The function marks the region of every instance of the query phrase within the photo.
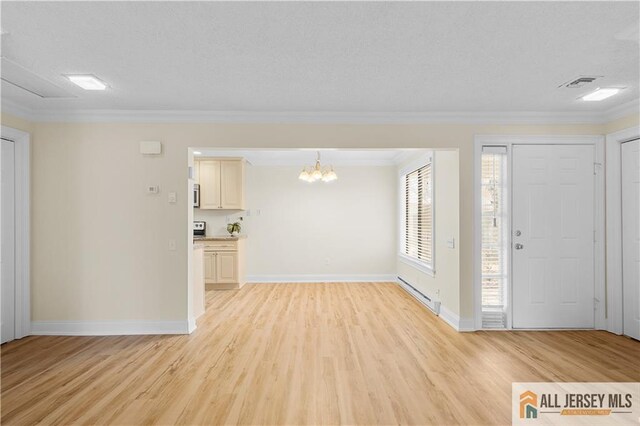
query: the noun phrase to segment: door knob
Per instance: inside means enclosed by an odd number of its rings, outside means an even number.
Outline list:
[[[518,250],[524,249],[522,248],[524,247],[523,244],[517,243],[515,245],[515,249]]]
[[[515,236],[521,236],[521,234],[522,234],[520,230],[516,230],[515,232]]]

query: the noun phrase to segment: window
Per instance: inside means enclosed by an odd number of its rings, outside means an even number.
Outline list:
[[[401,174],[402,201],[402,234],[400,252],[406,259],[432,271],[433,267],[433,233],[434,225],[433,202],[433,171],[432,160],[428,159],[426,163],[422,162],[417,168],[411,167],[407,173]]]
[[[508,270],[507,245],[509,240],[506,201],[506,163],[507,159],[505,147],[483,147],[481,162],[481,237],[482,241],[481,250],[482,306],[482,328],[506,328],[506,294]]]

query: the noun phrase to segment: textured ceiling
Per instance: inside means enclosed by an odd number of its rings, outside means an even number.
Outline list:
[[[602,111],[639,97],[639,2],[357,2],[271,3],[200,2],[1,2],[2,55],[75,96],[67,99],[43,99],[2,83],[2,98],[36,110],[115,109],[245,111],[275,112],[286,111],[387,112]],[[111,86],[107,92],[86,92],[72,85],[61,75],[72,73],[94,73]],[[627,86],[621,94],[601,103],[586,103],[575,99],[599,86]],[[560,84],[581,75],[606,76],[584,89],[557,89]]]

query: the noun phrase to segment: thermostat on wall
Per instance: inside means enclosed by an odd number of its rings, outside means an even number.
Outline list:
[[[140,141],[140,153],[144,155],[157,155],[161,154],[162,150],[161,142],[157,141]]]

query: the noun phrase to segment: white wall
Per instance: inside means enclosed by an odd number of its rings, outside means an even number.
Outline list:
[[[31,123],[3,114],[2,124],[27,129],[32,133],[32,239],[31,244],[32,314],[33,320],[185,320],[188,315],[188,297],[187,284],[190,232],[187,204],[191,196],[187,184],[188,147],[229,148],[434,148],[457,149],[459,154],[460,263],[459,302],[459,317],[473,318],[473,139],[476,134],[550,135],[604,134],[615,130],[622,121],[608,126],[600,125],[496,125],[443,123],[421,124],[308,124],[136,123]],[[164,153],[157,159],[142,158],[137,149],[140,140],[161,140]],[[148,183],[160,184],[161,194],[155,197],[143,194]],[[177,191],[179,205],[167,204],[166,191]],[[174,237],[178,243],[175,251],[168,250],[166,241]],[[623,122],[627,127],[639,121],[636,115]]]
[[[435,225],[434,274],[432,275],[425,273],[406,263],[401,257],[397,257],[397,266],[398,276],[426,295],[441,301],[443,307],[456,315],[459,313],[460,294],[459,231],[459,160],[457,151],[434,151],[434,180],[435,210],[434,221]],[[447,241],[450,237],[455,239],[455,245],[453,249],[447,246]]]
[[[339,180],[329,183],[318,182],[311,184],[298,180],[300,166],[261,166],[247,166],[246,173],[246,204],[251,213],[195,210],[196,220],[206,220],[208,235],[226,235],[226,219],[233,221],[243,215],[242,233],[247,234],[247,273],[249,281],[340,279],[362,280],[387,279],[395,276],[397,193],[397,174],[394,166],[336,166]]]

